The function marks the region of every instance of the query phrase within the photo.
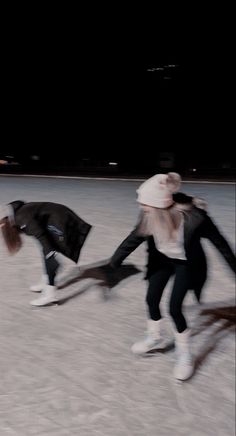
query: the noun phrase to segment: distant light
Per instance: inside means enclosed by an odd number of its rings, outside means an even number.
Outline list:
[[[192,171],[195,172],[198,170],[195,168],[194,167]]]
[[[31,158],[32,160],[36,161],[40,160],[40,157],[37,155],[32,155]]]
[[[118,165],[118,163],[116,162],[109,162],[109,165],[114,166]]]
[[[152,71],[153,72],[158,71],[162,71],[165,69],[162,67],[157,67],[153,68],[150,68],[146,70],[148,71]]]

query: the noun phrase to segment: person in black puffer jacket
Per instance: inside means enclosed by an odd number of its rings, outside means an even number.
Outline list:
[[[38,292],[42,292],[40,297],[30,303],[34,306],[44,306],[53,303],[57,301],[56,292],[55,279],[59,264],[55,254],[60,253],[77,263],[79,258],[81,249],[91,229],[91,225],[87,223],[66,206],[51,202],[32,202],[14,201],[0,208],[0,225],[4,240],[11,254],[16,253],[21,247],[21,233],[35,237],[39,242],[42,249],[45,267],[45,274],[43,274],[41,283],[31,287],[31,291]]]

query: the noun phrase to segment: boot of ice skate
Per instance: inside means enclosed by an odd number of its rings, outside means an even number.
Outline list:
[[[30,302],[31,305],[40,307],[41,306],[46,306],[53,303],[56,303],[58,299],[57,300],[56,291],[56,287],[54,286],[46,285],[43,289],[41,294],[40,297]]]
[[[166,341],[163,340],[161,334],[163,320],[161,319],[157,321],[155,321],[151,319],[147,320],[147,333],[146,337],[142,340],[138,342],[137,342],[131,347],[131,351],[135,354],[139,354],[141,355],[149,352],[156,349],[164,349],[166,346]]]
[[[46,285],[48,284],[48,278],[47,274],[43,274],[39,283],[36,284],[31,286],[30,289],[30,291],[35,292],[41,292],[45,286]]]
[[[176,357],[176,363],[174,369],[174,376],[176,379],[184,381],[191,377],[194,371],[194,364],[192,356],[190,350],[190,330],[188,329],[181,333],[175,332]]]

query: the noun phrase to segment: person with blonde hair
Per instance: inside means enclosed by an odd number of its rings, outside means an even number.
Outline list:
[[[174,276],[173,286],[170,298],[169,309],[175,329],[176,363],[174,370],[174,377],[180,380],[187,380],[193,373],[194,365],[190,350],[190,330],[182,310],[182,305],[188,290],[193,289],[197,300],[200,301],[201,291],[206,279],[207,273],[206,258],[201,243],[201,238],[208,238],[221,253],[232,270],[236,273],[236,266],[235,257],[229,245],[205,210],[205,202],[182,193],[178,192],[181,184],[181,177],[178,173],[156,174],[142,184],[137,191],[138,196],[137,200],[141,209],[141,213],[139,221],[135,228],[116,250],[110,260],[110,270],[114,269],[121,265],[124,259],[132,253],[143,241],[148,240],[148,259],[146,279],[148,280],[148,286],[146,300],[148,310],[147,335],[145,339],[134,344],[131,350],[136,354],[144,354],[156,349],[164,348],[166,344],[163,340],[162,333],[162,315],[159,307],[163,292],[170,278]]]
[[[87,223],[70,209],[64,205],[51,202],[32,202],[14,201],[0,208],[0,226],[3,238],[10,254],[14,254],[18,252],[22,245],[21,233],[36,238],[40,244],[43,256],[44,270],[40,283],[31,286],[30,290],[34,292],[41,292],[40,297],[30,302],[32,306],[44,306],[54,303],[58,300],[56,291],[55,280],[59,264],[56,253],[60,253],[77,263],[79,258],[81,249],[92,226]]]

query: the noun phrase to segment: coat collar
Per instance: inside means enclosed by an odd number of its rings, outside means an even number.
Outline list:
[[[14,201],[10,203],[9,202],[9,207],[10,205],[13,209],[13,210],[15,214],[18,210],[20,208],[26,203],[23,201],[17,200],[19,201]]]

